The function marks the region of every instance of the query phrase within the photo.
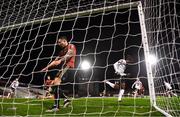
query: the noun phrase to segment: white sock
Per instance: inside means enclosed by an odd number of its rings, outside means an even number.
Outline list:
[[[138,93],[138,91],[135,91],[134,96],[134,98],[136,98]]]
[[[109,84],[113,89],[114,87],[116,85],[108,81],[105,83]]]
[[[177,94],[176,93],[172,93],[173,95],[177,97]]]
[[[119,101],[121,101],[123,95],[125,91],[126,90],[122,89],[119,91],[118,100]]]

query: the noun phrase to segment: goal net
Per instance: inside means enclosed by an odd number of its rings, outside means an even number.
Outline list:
[[[180,92],[179,77],[179,39],[180,35],[179,30],[179,17],[180,13],[178,9],[179,5],[179,1],[170,0],[170,1],[165,0],[155,1],[150,1],[150,0],[145,2],[144,7],[147,31],[148,41],[151,54],[152,53],[156,56],[157,60],[156,64],[152,66],[152,73],[154,85],[156,101],[156,108],[167,115],[168,116],[179,116],[180,114],[179,101],[178,97]]]
[[[178,18],[176,8],[176,2],[168,2],[162,1],[156,4],[152,2],[139,2],[135,0],[126,1],[122,0],[78,0],[80,1],[72,0],[9,0],[11,1],[2,0],[0,3],[0,78],[0,92],[1,98],[0,115],[5,116],[40,116],[44,115],[51,116],[139,116],[155,116],[162,115],[151,106],[153,105],[160,111],[166,114],[178,116],[179,114],[178,98],[174,97],[169,98],[164,85],[163,81],[169,82],[173,88],[173,93],[178,95],[179,88],[178,75],[178,40],[179,35]],[[61,84],[68,92],[68,96],[71,100],[70,106],[66,108],[62,107],[64,101],[60,97],[60,110],[49,113],[45,111],[54,104],[53,94],[49,93],[45,84],[49,75],[51,80],[55,77],[55,73],[58,69],[51,69],[46,72],[40,71],[56,58],[61,50],[56,43],[60,36],[66,36],[69,42],[75,45],[77,50],[75,68],[70,68],[66,74],[61,78],[67,82]],[[127,59],[132,61],[126,65],[125,73],[128,75],[122,77],[114,72],[113,64],[120,59]],[[103,81],[107,80],[113,83],[120,82],[125,82],[126,86],[122,102],[118,102],[118,95],[119,91],[111,87]],[[138,78],[142,81],[145,91],[140,95],[134,96],[134,91],[131,87],[133,83]],[[145,62],[149,56],[150,53],[154,53],[158,59],[155,67]],[[11,83],[18,78],[19,84],[12,96],[11,94],[12,90]],[[82,67],[85,60],[87,63]]]

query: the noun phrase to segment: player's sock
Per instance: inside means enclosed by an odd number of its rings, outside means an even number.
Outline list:
[[[135,99],[137,96],[137,92],[135,90],[134,97]]]
[[[175,93],[171,93],[176,97],[177,97],[177,94]]]
[[[114,88],[115,84],[112,83],[108,81],[105,82],[108,84],[113,88]]]
[[[118,101],[121,101],[123,95],[125,90],[123,89],[122,88],[119,92],[118,99]]]
[[[59,111],[59,108],[54,107],[52,108],[45,111],[46,112],[54,112]]]
[[[126,76],[128,74],[122,73],[119,74],[122,76]]]

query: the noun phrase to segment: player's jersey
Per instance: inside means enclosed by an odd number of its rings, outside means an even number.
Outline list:
[[[132,86],[133,88],[134,84],[136,89],[140,90],[142,86],[142,82],[140,81],[135,81]]]
[[[45,85],[51,85],[51,84],[53,80],[49,80],[49,79],[45,81]]]
[[[59,52],[59,57],[61,57],[66,55],[69,49],[72,49],[73,51],[73,56],[67,60],[62,63],[62,64],[70,67],[70,68],[74,68],[75,64],[74,66],[75,62],[76,48],[73,44],[68,44],[68,46],[66,46],[63,50]]]
[[[120,59],[120,60],[113,64],[115,72],[116,73],[121,75],[125,75],[124,70],[125,72],[126,66],[126,60],[122,59]]]
[[[166,89],[171,90],[172,88],[170,84],[166,82],[164,82]]]
[[[15,80],[11,83],[10,87],[14,89],[15,89],[19,86],[19,82],[16,80]]]

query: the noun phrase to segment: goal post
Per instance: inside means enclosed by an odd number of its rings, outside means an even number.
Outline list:
[[[147,35],[145,21],[144,13],[143,11],[142,4],[140,1],[137,7],[138,7],[139,20],[140,20],[141,33],[142,41],[144,49],[145,59],[147,74],[148,83],[149,91],[150,99],[152,107],[154,105],[156,105],[156,101],[155,94],[154,85],[153,78],[152,69],[150,64],[148,60],[149,56],[150,56],[150,52],[149,47]]]
[[[149,47],[150,49],[148,42],[149,44],[148,40],[146,28],[144,13],[143,11],[142,4],[140,1],[138,5],[138,9],[140,24],[141,27],[142,41],[144,49],[145,59],[146,63],[145,61],[146,64],[147,76],[148,81],[149,93],[151,104],[151,105],[166,116],[168,117],[172,117],[171,115],[164,110],[160,108],[156,105],[156,97],[154,83],[154,79],[152,71],[152,67],[149,61],[148,62],[148,58],[149,58],[151,53]]]

